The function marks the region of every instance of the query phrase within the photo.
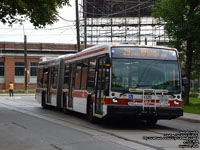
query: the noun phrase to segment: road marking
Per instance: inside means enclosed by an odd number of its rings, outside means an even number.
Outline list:
[[[22,97],[15,97],[16,101],[18,99],[22,99]]]

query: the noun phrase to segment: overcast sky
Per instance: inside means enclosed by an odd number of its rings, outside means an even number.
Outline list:
[[[27,42],[31,42],[48,43],[76,43],[76,35],[75,22],[70,21],[75,19],[75,9],[74,5],[75,1],[74,0],[70,0],[70,5],[71,3],[72,7],[66,6],[63,9],[59,10],[59,15],[66,20],[61,19],[58,22],[51,26],[48,26],[44,29],[35,30],[31,23],[29,22],[24,22],[24,29],[25,33],[27,36]],[[23,26],[19,24],[15,24],[11,27],[7,26],[9,25],[4,25],[0,22],[0,42],[22,42],[24,41],[24,37]]]

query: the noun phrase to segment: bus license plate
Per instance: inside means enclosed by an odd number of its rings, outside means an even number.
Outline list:
[[[168,103],[169,97],[165,95],[160,95],[162,96],[159,96],[160,103]]]

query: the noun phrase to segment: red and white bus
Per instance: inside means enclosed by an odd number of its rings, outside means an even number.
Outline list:
[[[100,45],[89,48],[75,54],[61,56],[55,59],[40,62],[39,64],[36,94],[36,99],[40,101],[43,107],[52,106],[63,109],[64,112],[73,111],[79,112],[88,115],[91,122],[95,121],[96,118],[117,117],[123,117],[130,116],[134,119],[135,118],[143,119],[150,123],[155,124],[158,119],[173,119],[183,115],[182,104],[182,84],[181,73],[178,54],[177,50],[172,48],[132,45],[126,44],[128,45]]]

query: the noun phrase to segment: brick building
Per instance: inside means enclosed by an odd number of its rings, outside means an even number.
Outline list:
[[[0,90],[2,91],[3,89],[8,90],[9,82],[13,82],[15,86],[15,90],[23,90],[24,88],[24,43],[1,42],[0,42]],[[37,68],[38,62],[39,62],[41,57],[55,57],[61,55],[73,53],[77,52],[76,50],[77,48],[75,44],[60,44],[40,43],[28,43],[27,46],[27,59],[28,81],[28,89],[33,91],[36,87],[37,72]],[[83,49],[83,46],[80,47]]]

